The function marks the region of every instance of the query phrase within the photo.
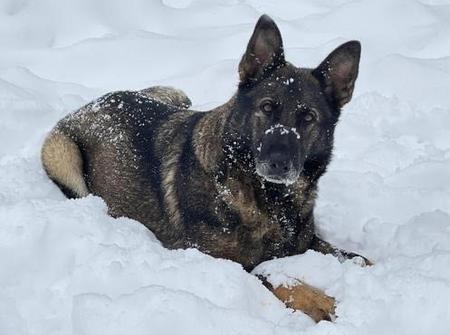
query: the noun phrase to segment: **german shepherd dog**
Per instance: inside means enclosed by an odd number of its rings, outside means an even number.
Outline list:
[[[360,43],[356,41],[347,42],[336,49],[315,69],[296,67],[285,60],[280,31],[272,19],[264,14],[258,21],[239,65],[240,82],[236,93],[228,102],[208,112],[189,111],[190,101],[183,92],[171,88],[157,87],[138,92],[124,91],[107,94],[61,120],[46,138],[42,150],[42,163],[48,175],[68,197],[82,197],[91,193],[102,197],[107,204],[111,215],[129,217],[145,224],[167,248],[197,248],[210,255],[236,261],[249,271],[265,260],[303,253],[309,248],[349,259],[357,255],[334,248],[315,234],[313,213],[318,181],[325,171],[330,160],[333,146],[333,134],[343,105],[350,101],[358,73],[360,54]]]

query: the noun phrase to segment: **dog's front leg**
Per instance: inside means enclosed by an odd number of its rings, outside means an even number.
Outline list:
[[[340,261],[342,262],[348,259],[352,259],[358,257],[362,261],[360,266],[369,266],[374,264],[370,260],[358,254],[352,252],[348,252],[333,246],[328,242],[322,239],[315,235],[309,248],[324,254],[330,254],[336,257]]]
[[[335,308],[336,302],[334,298],[325,294],[324,292],[306,283],[299,280],[295,285],[287,286],[282,285],[275,288],[263,278],[259,277],[265,285],[272,293],[289,307],[303,312],[311,317],[317,322],[323,320],[333,320],[335,317]],[[326,254],[330,254],[336,257],[341,261],[358,257],[361,261],[362,266],[372,265],[373,263],[366,258],[355,253],[345,251],[337,248],[315,235],[308,249],[311,249]]]

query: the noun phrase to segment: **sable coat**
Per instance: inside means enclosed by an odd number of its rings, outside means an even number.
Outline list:
[[[239,66],[240,84],[237,92],[227,103],[208,112],[185,110],[191,103],[181,91],[157,88],[139,92],[123,91],[108,94],[61,120],[47,138],[42,149],[42,162],[49,176],[69,197],[80,197],[90,193],[103,197],[112,216],[126,216],[137,220],[147,226],[167,248],[195,247],[211,255],[237,261],[249,270],[264,260],[301,253],[309,248],[350,257],[355,255],[339,251],[315,236],[313,212],[318,180],[325,171],[331,157],[334,128],[338,120],[341,107],[350,100],[358,71],[360,44],[355,41],[346,43],[334,51],[315,69],[298,68],[285,61],[280,31],[268,16],[261,16]]]

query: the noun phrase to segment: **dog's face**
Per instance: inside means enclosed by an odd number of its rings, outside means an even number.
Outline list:
[[[360,49],[360,43],[355,41],[346,43],[335,50],[315,69],[306,69],[298,68],[286,62],[284,58],[281,36],[275,23],[268,16],[262,16],[258,22],[239,67],[240,85],[237,97],[238,110],[246,116],[242,118],[244,126],[242,130],[248,134],[256,173],[267,181],[275,183],[292,184],[298,179],[304,169],[315,164],[325,164],[329,161],[332,149],[334,128],[337,122],[341,107],[350,100],[358,72]]]

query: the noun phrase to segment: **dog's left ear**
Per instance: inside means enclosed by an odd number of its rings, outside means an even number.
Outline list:
[[[259,19],[256,25],[252,36],[248,44],[247,49],[240,62],[239,66],[240,84],[247,84],[256,81],[264,72],[271,68],[285,64],[283,46],[280,32],[274,21],[268,15],[262,15]]]
[[[356,41],[350,41],[338,47],[313,71],[313,75],[320,81],[324,91],[331,100],[340,108],[351,100],[356,79],[358,75],[361,47],[360,42]]]

